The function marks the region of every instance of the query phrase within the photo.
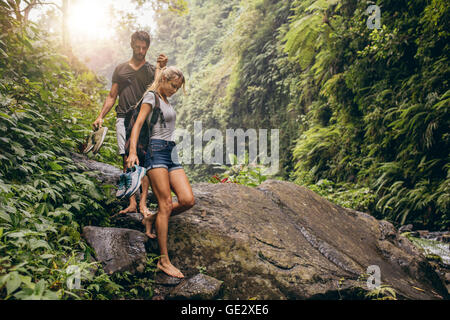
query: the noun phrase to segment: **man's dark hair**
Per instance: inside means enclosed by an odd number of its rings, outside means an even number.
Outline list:
[[[137,31],[132,35],[131,40],[131,45],[133,46],[134,42],[138,40],[146,42],[148,48],[150,45],[150,40],[151,42],[150,35],[145,31]]]

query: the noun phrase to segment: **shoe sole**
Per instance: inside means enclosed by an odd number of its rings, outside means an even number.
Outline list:
[[[94,144],[92,144],[92,140],[93,134],[91,133],[86,141],[87,141],[87,145],[86,147],[83,151],[84,154],[86,154],[94,148]]]
[[[101,138],[99,143],[96,145],[93,151],[94,155],[95,154],[98,152],[102,145],[106,135],[108,131],[108,128],[106,127],[104,127],[104,131]],[[97,146],[98,144],[98,148]]]
[[[87,154],[91,149],[92,151],[93,146],[94,145],[90,146],[89,145],[89,149],[88,147],[82,152],[85,154]]]
[[[130,190],[127,190],[127,191],[124,197],[127,198],[131,197],[132,196],[136,193],[139,188],[140,187],[142,178],[144,177],[146,173],[146,169],[141,167],[137,167],[140,168],[137,170],[141,170],[139,173],[138,183],[137,183],[135,187]]]
[[[120,199],[122,199],[126,193],[126,189],[125,186],[122,190],[121,188],[121,193],[119,193],[119,189],[116,193],[116,197]]]

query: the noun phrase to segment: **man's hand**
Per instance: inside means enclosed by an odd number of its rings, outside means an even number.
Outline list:
[[[103,119],[99,117],[99,118],[96,119],[92,125],[94,130],[96,130],[102,127],[103,121]]]
[[[166,55],[162,54],[161,53],[157,59],[157,68],[161,68],[161,69],[165,67],[167,65],[168,61],[168,57]]]

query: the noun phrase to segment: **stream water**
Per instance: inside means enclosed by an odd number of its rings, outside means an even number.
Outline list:
[[[450,268],[450,243],[446,243],[438,241],[431,239],[415,238],[417,237],[407,236],[410,241],[416,246],[424,250],[425,255],[435,255],[440,256],[444,265],[448,268]]]

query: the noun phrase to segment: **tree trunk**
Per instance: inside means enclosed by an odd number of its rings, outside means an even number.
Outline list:
[[[20,22],[22,22],[22,16],[20,10],[20,2],[17,2],[13,0],[9,0],[7,1],[10,7],[13,11],[16,17],[16,21],[17,20]]]
[[[24,13],[23,18],[24,23],[27,23],[29,18],[29,14],[32,8],[36,6],[37,2],[37,0],[32,0],[29,5],[24,9]]]
[[[62,30],[63,48],[64,52],[69,56],[71,56],[72,50],[71,51],[70,38],[68,28],[68,22],[69,4],[70,6],[69,0],[63,0],[62,7]]]

